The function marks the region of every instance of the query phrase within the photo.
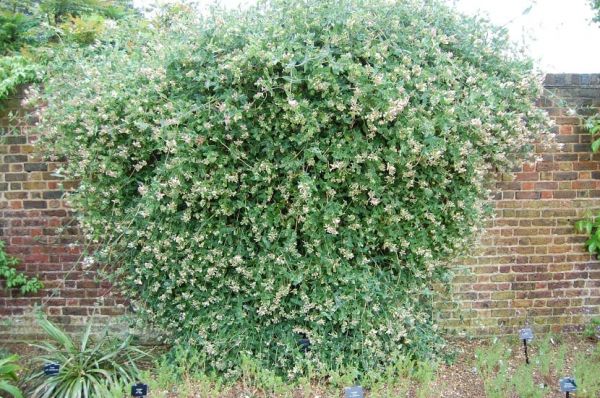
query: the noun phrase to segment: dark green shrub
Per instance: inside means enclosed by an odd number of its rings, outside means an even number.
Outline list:
[[[542,89],[529,61],[510,46],[505,31],[480,20],[460,16],[441,3],[426,1],[270,1],[245,11],[218,11],[201,18],[181,5],[165,11],[147,26],[121,24],[104,35],[102,46],[69,49],[51,66],[45,88],[41,128],[46,145],[57,156],[67,156],[66,176],[82,181],[72,200],[90,242],[105,246],[96,254],[100,262],[112,265],[110,276],[137,307],[139,315],[162,332],[167,342],[194,346],[206,356],[209,369],[237,372],[243,354],[295,377],[309,364],[317,370],[356,368],[360,372],[385,366],[398,351],[426,359],[442,346],[432,305],[434,282],[449,283],[449,262],[467,249],[484,216],[488,177],[494,172],[508,170],[530,152],[533,140],[546,141],[547,116],[533,106]],[[312,344],[309,352],[301,351],[298,339],[306,337]]]
[[[17,50],[22,46],[30,43],[30,39],[27,34],[29,30],[33,28],[36,24],[36,21],[30,17],[20,13],[16,13],[0,12],[0,55],[3,55],[12,51]]]

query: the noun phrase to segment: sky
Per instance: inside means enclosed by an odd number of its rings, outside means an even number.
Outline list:
[[[533,58],[537,60],[539,69],[547,73],[600,73],[600,24],[591,23],[592,13],[588,0],[445,0],[459,11],[469,15],[482,14],[498,25],[507,27],[513,40],[525,46]],[[219,3],[228,7],[235,7],[251,4],[255,0],[220,0]],[[145,6],[154,1],[152,0],[134,0],[135,6]],[[211,4],[214,0],[197,0],[201,4]],[[160,0],[166,3],[170,0]]]
[[[543,71],[549,73],[600,73],[600,24],[591,23],[592,13],[588,0],[456,0],[451,3],[460,11],[467,14],[482,13],[495,23],[501,25],[506,25],[513,40],[526,45],[534,59],[538,60],[538,64]],[[522,14],[530,7],[529,12]]]

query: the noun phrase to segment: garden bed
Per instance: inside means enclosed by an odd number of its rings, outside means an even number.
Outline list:
[[[376,383],[365,390],[365,397],[508,397],[563,397],[559,387],[559,379],[564,376],[574,376],[578,377],[579,391],[574,397],[600,397],[600,344],[579,335],[561,335],[557,336],[537,336],[528,346],[530,364],[526,366],[522,343],[515,338],[462,340],[451,341],[451,345],[456,353],[451,363],[407,369],[412,365],[405,365],[407,377],[384,376]],[[291,397],[343,397],[343,387],[352,384],[350,376],[340,375],[324,380],[299,380],[292,385],[263,369],[248,363],[240,380],[232,385],[197,371],[199,367],[189,358],[171,363],[164,360],[144,371],[144,381],[150,385],[150,397],[172,398],[177,397]],[[8,350],[21,355],[23,364],[31,363],[37,352],[26,345],[20,344],[8,346]],[[175,373],[182,374],[181,380],[177,380]]]

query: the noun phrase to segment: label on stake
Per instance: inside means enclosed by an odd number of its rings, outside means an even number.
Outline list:
[[[44,366],[43,370],[45,375],[49,376],[53,376],[58,374],[60,369],[60,365],[56,363],[51,363],[44,365]]]
[[[363,389],[361,386],[351,386],[353,387],[348,387],[344,388],[345,398],[364,398],[364,394]]]
[[[531,328],[529,327],[525,327],[527,328],[524,328],[519,331],[519,335],[521,340],[525,340],[529,342],[532,340],[533,340],[533,332]]]
[[[148,386],[145,384],[141,383],[137,383],[131,387],[131,395],[134,397],[143,397],[147,396],[148,392]]]
[[[576,382],[575,384],[575,379],[572,377],[564,377],[559,380],[561,392],[575,392],[577,389]]]

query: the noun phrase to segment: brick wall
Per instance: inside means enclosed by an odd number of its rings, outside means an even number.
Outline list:
[[[454,285],[456,305],[445,309],[443,315],[447,325],[479,334],[509,332],[523,324],[527,315],[538,331],[576,329],[587,317],[600,314],[600,263],[586,254],[583,244],[585,237],[574,234],[573,223],[588,210],[600,209],[600,156],[590,152],[590,137],[582,128],[583,117],[600,109],[600,75],[548,75],[546,82],[549,95],[539,103],[556,119],[558,139],[565,146],[557,153],[542,153],[543,161],[533,166],[525,165],[513,176],[500,176],[495,204],[497,217],[489,224],[474,255],[463,262],[468,270],[458,276]],[[21,117],[14,131],[8,127],[14,124],[6,118],[7,110],[19,110],[19,98],[5,104],[0,120],[3,138],[0,142],[0,238],[7,242],[9,252],[23,260],[20,269],[40,276],[47,288],[35,295],[23,297],[15,292],[4,291],[0,280],[0,342],[36,337],[29,312],[35,304],[43,304],[47,312],[69,328],[76,328],[92,313],[106,322],[115,321],[113,315],[123,314],[123,300],[113,297],[108,284],[94,281],[94,274],[85,272],[77,265],[81,253],[78,232],[73,223],[73,216],[61,196],[61,186],[72,187],[74,183],[61,181],[53,172],[60,165],[42,161],[31,146],[35,139]],[[575,116],[568,113],[568,107],[577,110]]]
[[[480,334],[512,331],[525,323],[525,318],[539,331],[578,330],[589,317],[600,315],[600,262],[585,252],[585,236],[575,234],[573,224],[589,210],[600,210],[600,154],[592,154],[590,147],[591,138],[582,125],[587,116],[600,111],[600,74],[590,75],[548,75],[545,84],[548,94],[539,103],[556,121],[557,140],[563,145],[562,149],[552,153],[540,153],[543,160],[534,165],[523,165],[514,176],[500,176],[496,186],[500,189],[495,200],[496,215],[481,238],[479,247],[472,256],[464,261],[468,270],[456,278],[454,287],[458,308],[448,309],[445,315],[448,325]]]
[[[98,322],[107,322],[109,315],[123,314],[122,302],[112,297],[109,284],[96,282],[94,273],[84,271],[78,265],[82,250],[79,233],[72,214],[62,197],[64,189],[71,189],[75,184],[56,175],[55,171],[60,167],[60,163],[46,162],[34,151],[35,136],[29,129],[20,104],[23,92],[2,103],[0,116],[0,238],[5,241],[7,252],[21,260],[20,270],[32,275],[38,275],[46,287],[36,294],[20,295],[18,290],[6,291],[3,286],[4,281],[0,279],[0,343],[33,338],[39,333],[32,318],[32,309],[37,305],[45,306],[46,312],[68,329],[78,329],[88,315],[97,314]]]

